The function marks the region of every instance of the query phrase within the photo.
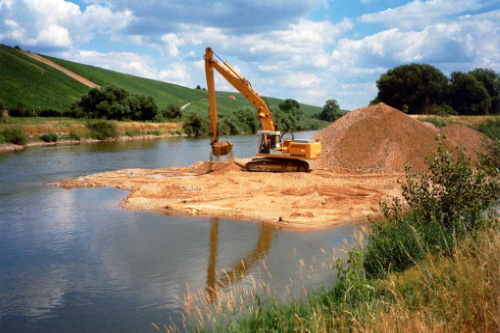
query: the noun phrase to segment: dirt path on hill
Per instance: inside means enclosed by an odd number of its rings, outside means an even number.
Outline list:
[[[37,54],[29,53],[31,52],[19,51],[21,52],[27,56],[28,56],[36,60],[52,67],[60,71],[81,83],[90,88],[100,88],[101,86],[75,73],[41,56]]]
[[[243,220],[270,223],[284,229],[301,230],[320,229],[343,223],[366,221],[368,216],[376,216],[380,213],[379,200],[387,195],[401,195],[397,180],[401,173],[365,173],[340,169],[330,169],[316,170],[310,173],[283,173],[247,172],[240,170],[239,165],[245,164],[243,159],[234,164],[207,174],[207,163],[200,162],[188,168],[152,169],[128,169],[86,176],[71,180],[64,180],[55,184],[64,188],[83,187],[112,187],[131,191],[121,204],[125,209],[156,210],[169,214],[208,216],[215,216]]]

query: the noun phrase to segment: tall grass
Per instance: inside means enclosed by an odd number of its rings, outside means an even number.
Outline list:
[[[192,302],[204,298],[203,292],[193,298],[189,293],[184,303],[187,316],[184,328],[200,331],[255,332],[282,331],[315,332],[345,331],[376,332],[416,331],[421,332],[491,332],[500,330],[500,226],[498,218],[485,212],[500,200],[500,186],[497,176],[480,169],[474,171],[470,161],[459,150],[456,157],[445,149],[442,143],[436,157],[428,162],[430,171],[425,174],[414,174],[409,169],[402,183],[405,202],[396,199],[382,204],[384,216],[368,234],[368,242],[361,242],[349,250],[347,261],[338,259],[330,264],[336,272],[336,283],[330,288],[311,294],[303,301],[293,300],[284,304],[277,302],[268,290],[266,298],[246,290],[239,294],[221,292],[222,297],[215,302]],[[166,330],[177,330],[174,326]]]

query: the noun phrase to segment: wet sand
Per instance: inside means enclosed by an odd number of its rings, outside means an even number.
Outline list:
[[[128,169],[85,176],[74,179],[64,180],[55,184],[64,188],[83,187],[110,187],[131,191],[121,204],[125,209],[142,210],[155,210],[170,214],[208,216],[270,223],[285,229],[302,230],[321,229],[344,223],[365,221],[380,214],[379,201],[386,196],[400,195],[400,188],[396,180],[402,177],[403,173],[387,173],[361,172],[344,169],[322,169],[314,170],[310,173],[289,173],[245,172],[239,168],[246,160],[238,160],[234,163],[217,165],[214,172],[206,173],[209,169],[207,162],[200,162],[186,168],[154,169]]]

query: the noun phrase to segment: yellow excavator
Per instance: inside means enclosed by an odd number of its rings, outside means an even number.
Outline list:
[[[309,140],[297,140],[287,139],[282,141],[282,136],[273,123],[272,114],[267,104],[253,89],[248,81],[226,61],[221,60],[211,49],[207,48],[204,58],[209,100],[209,112],[212,153],[217,157],[228,155],[232,152],[233,143],[225,141],[219,142],[218,119],[217,115],[214,73],[214,68],[257,109],[257,116],[264,129],[257,132],[258,141],[257,152],[257,157],[248,162],[245,166],[246,171],[296,172],[310,172],[310,167],[307,161],[321,158],[321,142]],[[214,59],[214,55],[222,61],[220,62]]]

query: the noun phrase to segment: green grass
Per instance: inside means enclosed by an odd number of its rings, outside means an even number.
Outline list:
[[[87,87],[83,85],[59,71],[26,56],[15,49],[0,44],[0,100],[2,100],[6,109],[14,109],[18,103],[22,103],[25,109],[30,110],[35,110],[54,109],[58,111],[62,111],[67,110],[73,101],[79,98],[88,91]]]
[[[500,140],[500,116],[498,116],[498,117],[490,119],[483,123],[478,126],[477,125],[477,130],[481,132],[486,135],[492,139],[495,139]]]

